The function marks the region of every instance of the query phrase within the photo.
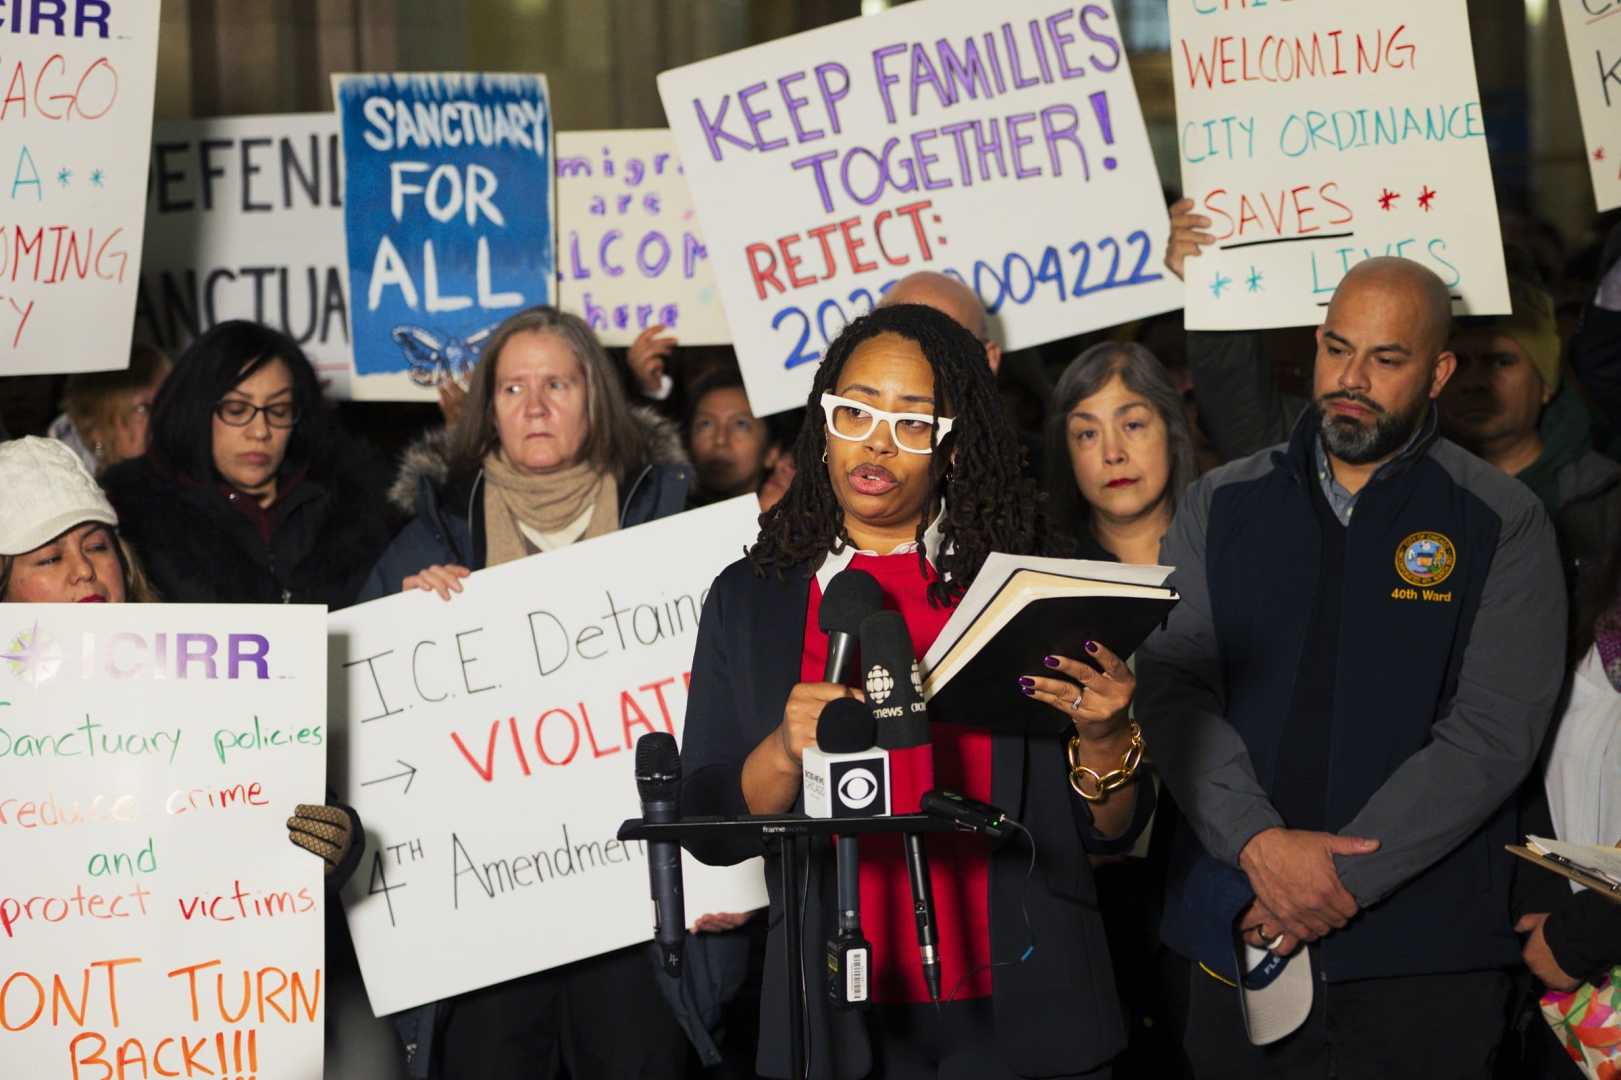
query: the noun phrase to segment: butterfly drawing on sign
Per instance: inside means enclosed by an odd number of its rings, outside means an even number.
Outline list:
[[[432,332],[421,327],[402,325],[391,330],[391,337],[401,349],[409,365],[409,376],[415,384],[426,387],[435,387],[448,380],[462,380],[476,364],[483,346],[495,329],[493,325],[477,331],[463,338],[447,335],[443,340]]]

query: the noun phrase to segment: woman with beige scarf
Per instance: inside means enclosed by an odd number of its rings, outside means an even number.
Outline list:
[[[430,436],[407,451],[389,498],[415,516],[374,568],[361,600],[412,588],[436,592],[448,602],[469,573],[674,514],[686,505],[691,472],[674,425],[626,403],[619,375],[586,323],[552,307],[535,307],[512,316],[498,327],[485,346],[454,428]],[[458,996],[394,1016],[414,1077],[559,1076],[674,1078],[685,1076],[686,1040],[653,981],[653,971],[643,947],[632,947]]]

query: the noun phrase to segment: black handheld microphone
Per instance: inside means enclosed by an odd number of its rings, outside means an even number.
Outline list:
[[[898,612],[881,610],[865,617],[860,624],[861,657],[865,673],[865,691],[877,728],[877,746],[889,750],[926,746],[929,742],[927,706],[922,693],[921,680],[910,635],[903,617]]]
[[[846,569],[834,576],[823,595],[819,611],[819,627],[828,637],[828,649],[823,681],[833,683],[844,683],[854,668],[856,651],[863,619],[882,609],[882,591],[875,578],[863,571]]]
[[[818,719],[817,746],[805,751],[807,812],[821,817],[812,806],[812,789],[818,782],[829,804],[827,817],[880,816],[889,812],[887,752],[873,748],[874,724],[867,707],[851,697],[827,703]],[[829,1000],[844,1008],[865,1006],[870,1000],[871,949],[861,929],[858,842],[855,836],[841,835],[837,841],[838,929],[825,945]]]
[[[969,798],[959,793],[937,788],[924,793],[920,800],[920,810],[926,814],[951,820],[962,829],[999,840],[1005,838],[1010,830],[1018,825],[1005,812],[992,805]]]
[[[661,967],[671,978],[680,978],[682,968],[685,927],[682,868],[679,844],[667,841],[649,841],[648,846],[650,889],[655,908],[655,939]],[[679,819],[680,760],[675,739],[669,733],[653,732],[643,736],[636,744],[635,775],[644,821],[651,824],[671,823]]]

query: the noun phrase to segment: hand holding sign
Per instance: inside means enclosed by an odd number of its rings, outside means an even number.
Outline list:
[[[675,336],[666,336],[666,328],[661,325],[654,325],[641,332],[629,348],[627,356],[627,365],[644,396],[657,397],[666,376],[666,365],[677,344]]]
[[[1170,207],[1171,230],[1166,247],[1165,266],[1180,280],[1185,280],[1184,267],[1186,258],[1198,256],[1204,247],[1215,242],[1215,237],[1207,231],[1212,225],[1211,219],[1195,212],[1195,204],[1191,199],[1183,198]]]

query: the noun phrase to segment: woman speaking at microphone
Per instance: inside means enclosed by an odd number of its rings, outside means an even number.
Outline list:
[[[1034,553],[1043,546],[1039,496],[1021,476],[1019,443],[1004,415],[982,344],[948,317],[922,306],[896,304],[858,319],[834,341],[813,382],[807,422],[794,449],[800,469],[785,498],[762,517],[759,541],[718,577],[705,604],[694,659],[683,752],[684,814],[776,814],[801,807],[801,759],[827,702],[861,692],[821,681],[827,648],[817,620],[824,588],[846,566],[870,573],[907,624],[917,656],[926,651],[990,552]],[[932,1005],[919,967],[906,869],[896,837],[869,837],[861,845],[861,916],[872,950],[872,1018],[832,1008],[821,988],[823,932],[835,924],[830,846],[814,848],[805,907],[809,1069],[817,1080],[932,1077],[1106,1077],[1125,1036],[1087,855],[1128,848],[1152,812],[1152,789],[1129,782],[1094,803],[1071,791],[1065,737],[991,733],[937,725],[931,728],[933,783],[999,806],[1026,823],[1036,842],[1039,866],[1027,880],[1030,852],[1024,841],[991,850],[977,837],[938,834],[927,837],[945,990],[939,1009]],[[1071,719],[1081,762],[1101,775],[1123,766],[1134,738],[1126,713],[1134,686],[1130,671],[1099,644],[1091,659],[1048,657],[1049,670],[1009,676],[1007,694],[1035,697]],[[779,896],[774,893],[757,1067],[764,1076],[788,1077],[789,1015]],[[930,783],[914,755],[891,759],[899,813]],[[721,842],[696,851],[708,863],[730,864],[763,853],[758,844]]]

